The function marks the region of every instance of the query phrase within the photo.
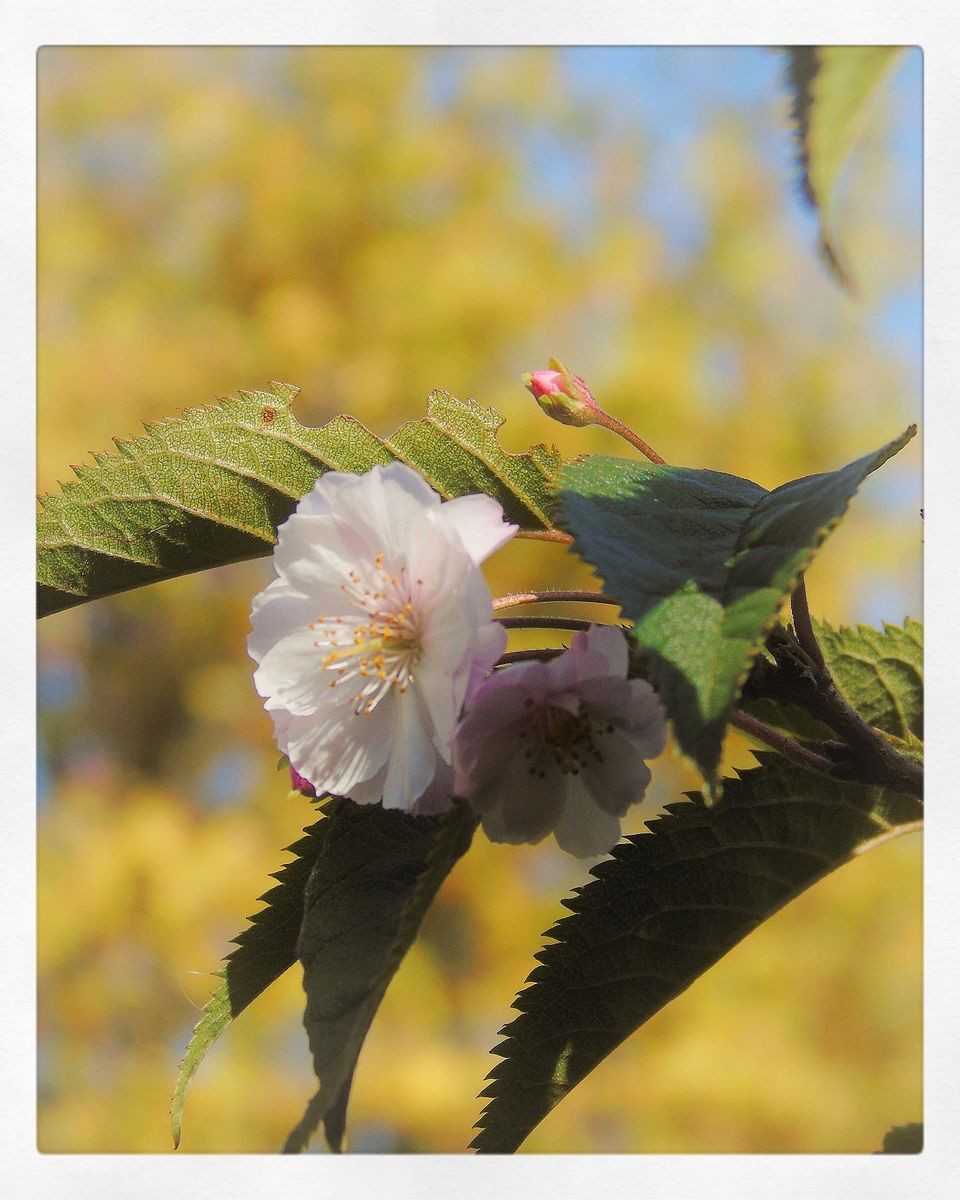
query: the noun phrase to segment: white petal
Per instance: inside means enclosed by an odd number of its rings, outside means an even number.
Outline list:
[[[372,779],[382,768],[390,751],[390,729],[393,714],[385,703],[368,715],[353,716],[351,709],[345,718],[343,708],[329,708],[308,716],[292,716],[286,730],[286,752],[293,766],[320,791],[327,791],[339,796],[350,796],[356,784]]]
[[[445,502],[434,515],[435,522],[444,526],[458,538],[475,563],[480,564],[491,554],[511,539],[518,531],[518,526],[505,522],[501,505],[489,496],[478,494],[461,497]]]
[[[400,808],[409,810],[428,788],[436,771],[437,755],[430,736],[420,700],[415,690],[411,690],[402,696],[398,696],[394,708],[394,721],[389,765],[383,791],[383,804],[385,808]]]
[[[341,585],[348,579],[351,571],[358,571],[363,575],[371,575],[377,549],[371,541],[369,533],[359,522],[352,526],[335,517],[305,516],[295,515],[280,529],[274,559],[279,574],[314,601],[316,614],[330,615],[344,611],[348,604]]]
[[[254,674],[254,680],[258,693],[271,701],[274,708],[282,707],[295,714],[304,715],[315,712],[318,707],[328,702],[327,684],[332,677],[323,667],[323,654],[316,648],[317,632],[303,627],[284,637],[266,652]]]
[[[280,640],[298,628],[303,628],[312,620],[315,613],[314,603],[308,596],[291,586],[286,580],[276,579],[253,599],[251,618],[252,629],[247,642],[248,654],[259,663],[266,653]]]
[[[581,786],[571,786],[555,829],[556,841],[560,847],[576,857],[584,858],[608,853],[620,838],[620,822],[618,818],[602,811]]]

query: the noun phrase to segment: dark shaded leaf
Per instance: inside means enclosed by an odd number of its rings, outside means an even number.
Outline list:
[[[322,819],[305,831],[305,836],[286,849],[295,857],[272,875],[278,883],[259,898],[266,906],[250,917],[250,926],[233,939],[238,947],[227,956],[221,975],[224,980],[205,1006],[181,1064],[171,1107],[171,1120],[174,1145],[179,1146],[183,1106],[187,1088],[207,1052],[230,1022],[296,961],[296,945],[302,919],[307,880],[326,838],[330,821]]]
[[[882,1149],[873,1153],[879,1154],[920,1154],[923,1150],[923,1123],[908,1123],[903,1125],[892,1127],[884,1136]]]
[[[749,481],[721,473],[597,456],[567,466],[560,475],[558,522],[575,536],[575,549],[598,570],[609,591],[621,598],[624,616],[634,622],[633,636],[646,657],[649,676],[669,713],[681,751],[695,759],[710,787],[715,781],[726,724],[755,656],[783,603],[829,532],[837,525],[863,479],[901,449],[917,430],[912,425],[902,436],[877,451],[838,470],[795,480],[769,492]]]
[[[521,1014],[501,1031],[507,1036],[493,1051],[504,1059],[492,1071],[474,1148],[486,1153],[512,1153],[557,1103],[625,1039],[697,979],[752,930],[819,879],[868,847],[873,839],[921,817],[920,801],[864,785],[838,783],[799,769],[777,755],[761,753],[760,766],[727,781],[722,801],[708,808],[700,795],[668,807],[668,814],[648,823],[650,832],[631,837],[591,871],[595,878],[564,904],[573,911],[545,935],[556,940],[537,953],[539,963],[513,1005]]]
[[[469,846],[478,821],[462,803],[441,816],[413,816],[403,812],[340,801],[330,808],[330,829],[307,886],[306,905],[298,952],[303,965],[307,1001],[304,1019],[320,1087],[284,1148],[288,1153],[303,1150],[322,1121],[327,1142],[335,1152],[342,1148],[348,1099],[356,1063],[367,1032],[388,985],[417,934],[422,918],[447,874]]]

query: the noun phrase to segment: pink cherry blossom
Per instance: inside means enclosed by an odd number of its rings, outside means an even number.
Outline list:
[[[663,707],[647,682],[627,679],[628,653],[623,633],[614,626],[594,626],[575,636],[569,649],[551,661],[516,664],[494,673],[476,690],[454,739],[455,790],[481,815],[483,827],[491,841],[532,844],[552,832],[561,847],[580,858],[608,852],[620,837],[620,817],[642,799],[651,776],[645,760],[661,754],[667,738]]]

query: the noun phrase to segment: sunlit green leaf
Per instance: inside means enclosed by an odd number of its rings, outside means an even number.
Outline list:
[[[852,148],[869,115],[870,102],[882,81],[887,78],[903,51],[901,46],[805,46],[788,48],[788,77],[792,98],[792,113],[796,125],[804,193],[819,214],[821,251],[828,266],[840,281],[849,285],[850,277],[840,252],[835,225],[835,203],[837,184]]]
[[[473,1146],[486,1153],[512,1153],[563,1097],[632,1033],[691,984],[757,926],[823,876],[867,848],[873,840],[920,819],[920,801],[864,785],[839,783],[799,769],[777,755],[760,753],[760,767],[727,781],[722,800],[711,808],[695,793],[691,802],[670,805],[666,814],[647,824],[650,832],[628,838],[591,872],[596,877],[564,904],[573,911],[545,935],[555,940],[536,955],[540,963],[513,1004],[521,1014],[501,1031],[506,1037],[493,1051],[504,1059],[491,1072],[483,1096],[489,1097]]]
[[[634,622],[633,636],[647,659],[648,673],[670,716],[681,750],[695,760],[711,786],[716,777],[725,727],[754,657],[779,609],[822,542],[839,521],[863,479],[904,446],[916,432],[913,425],[903,435],[877,451],[838,470],[795,480],[769,492],[750,481],[722,473],[596,456],[567,466],[560,475],[558,522],[574,534],[576,550],[599,571],[607,590],[620,598],[625,616]]]
[[[327,836],[330,820],[322,819],[305,831],[305,836],[286,849],[295,857],[273,874],[278,884],[259,897],[266,905],[250,918],[250,926],[233,939],[238,947],[227,956],[221,975],[224,980],[207,1003],[192,1036],[180,1069],[171,1107],[171,1120],[174,1145],[179,1146],[183,1107],[187,1088],[207,1052],[223,1031],[241,1012],[296,961],[296,945],[303,915],[304,894],[308,878]]]
[[[854,629],[843,627],[836,629],[825,623],[815,623],[815,632],[828,666],[841,693],[869,724],[901,739],[908,739],[911,734],[923,740],[923,627],[920,622],[907,617],[902,628],[885,624],[882,632],[860,624]]]
[[[99,597],[206,568],[268,554],[276,541],[275,532],[320,474],[329,469],[358,472],[398,459],[415,467],[444,498],[485,491],[501,503],[507,518],[527,531],[549,529],[547,485],[561,464],[557,452],[537,445],[521,455],[503,452],[496,436],[504,420],[494,411],[436,390],[429,399],[426,418],[402,425],[391,438],[380,439],[351,417],[341,415],[319,430],[301,426],[290,410],[297,388],[275,382],[269,392],[244,393],[211,407],[187,410],[181,417],[146,426],[146,435],[117,443],[118,454],[95,455],[96,465],[73,467],[78,479],[62,485],[61,493],[41,498],[38,519],[38,612],[41,617]]]
[[[307,886],[305,912],[298,953],[304,968],[304,986],[307,996],[304,1020],[320,1087],[284,1146],[289,1153],[302,1150],[321,1121],[328,1144],[335,1152],[342,1148],[349,1095],[356,1063],[366,1034],[389,983],[413,941],[425,913],[445,877],[470,844],[477,820],[463,804],[440,816],[413,816],[403,812],[341,801],[332,808],[330,829]]]

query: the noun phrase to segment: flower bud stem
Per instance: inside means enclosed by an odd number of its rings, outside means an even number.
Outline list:
[[[566,618],[543,617],[528,617],[518,616],[496,618],[506,629],[524,629],[529,628],[558,629],[579,632],[588,630],[592,623],[585,620]]]
[[[505,666],[513,663],[527,661],[545,661],[556,657],[565,652],[559,648],[542,648],[538,649],[521,650],[504,653],[494,666]]]
[[[665,465],[667,461],[654,450],[637,434],[617,419],[599,409],[594,415],[592,424],[600,425],[612,431],[630,444],[654,464]]]
[[[493,610],[497,610],[526,604],[564,602],[592,603],[614,605],[619,605],[620,601],[615,597],[599,592],[584,590],[561,590],[544,590],[509,594],[493,600]]]
[[[548,541],[560,543],[567,545],[571,544],[574,540],[572,536],[559,530],[552,529],[550,530],[519,530],[516,536],[519,538],[524,538],[532,540]]]

